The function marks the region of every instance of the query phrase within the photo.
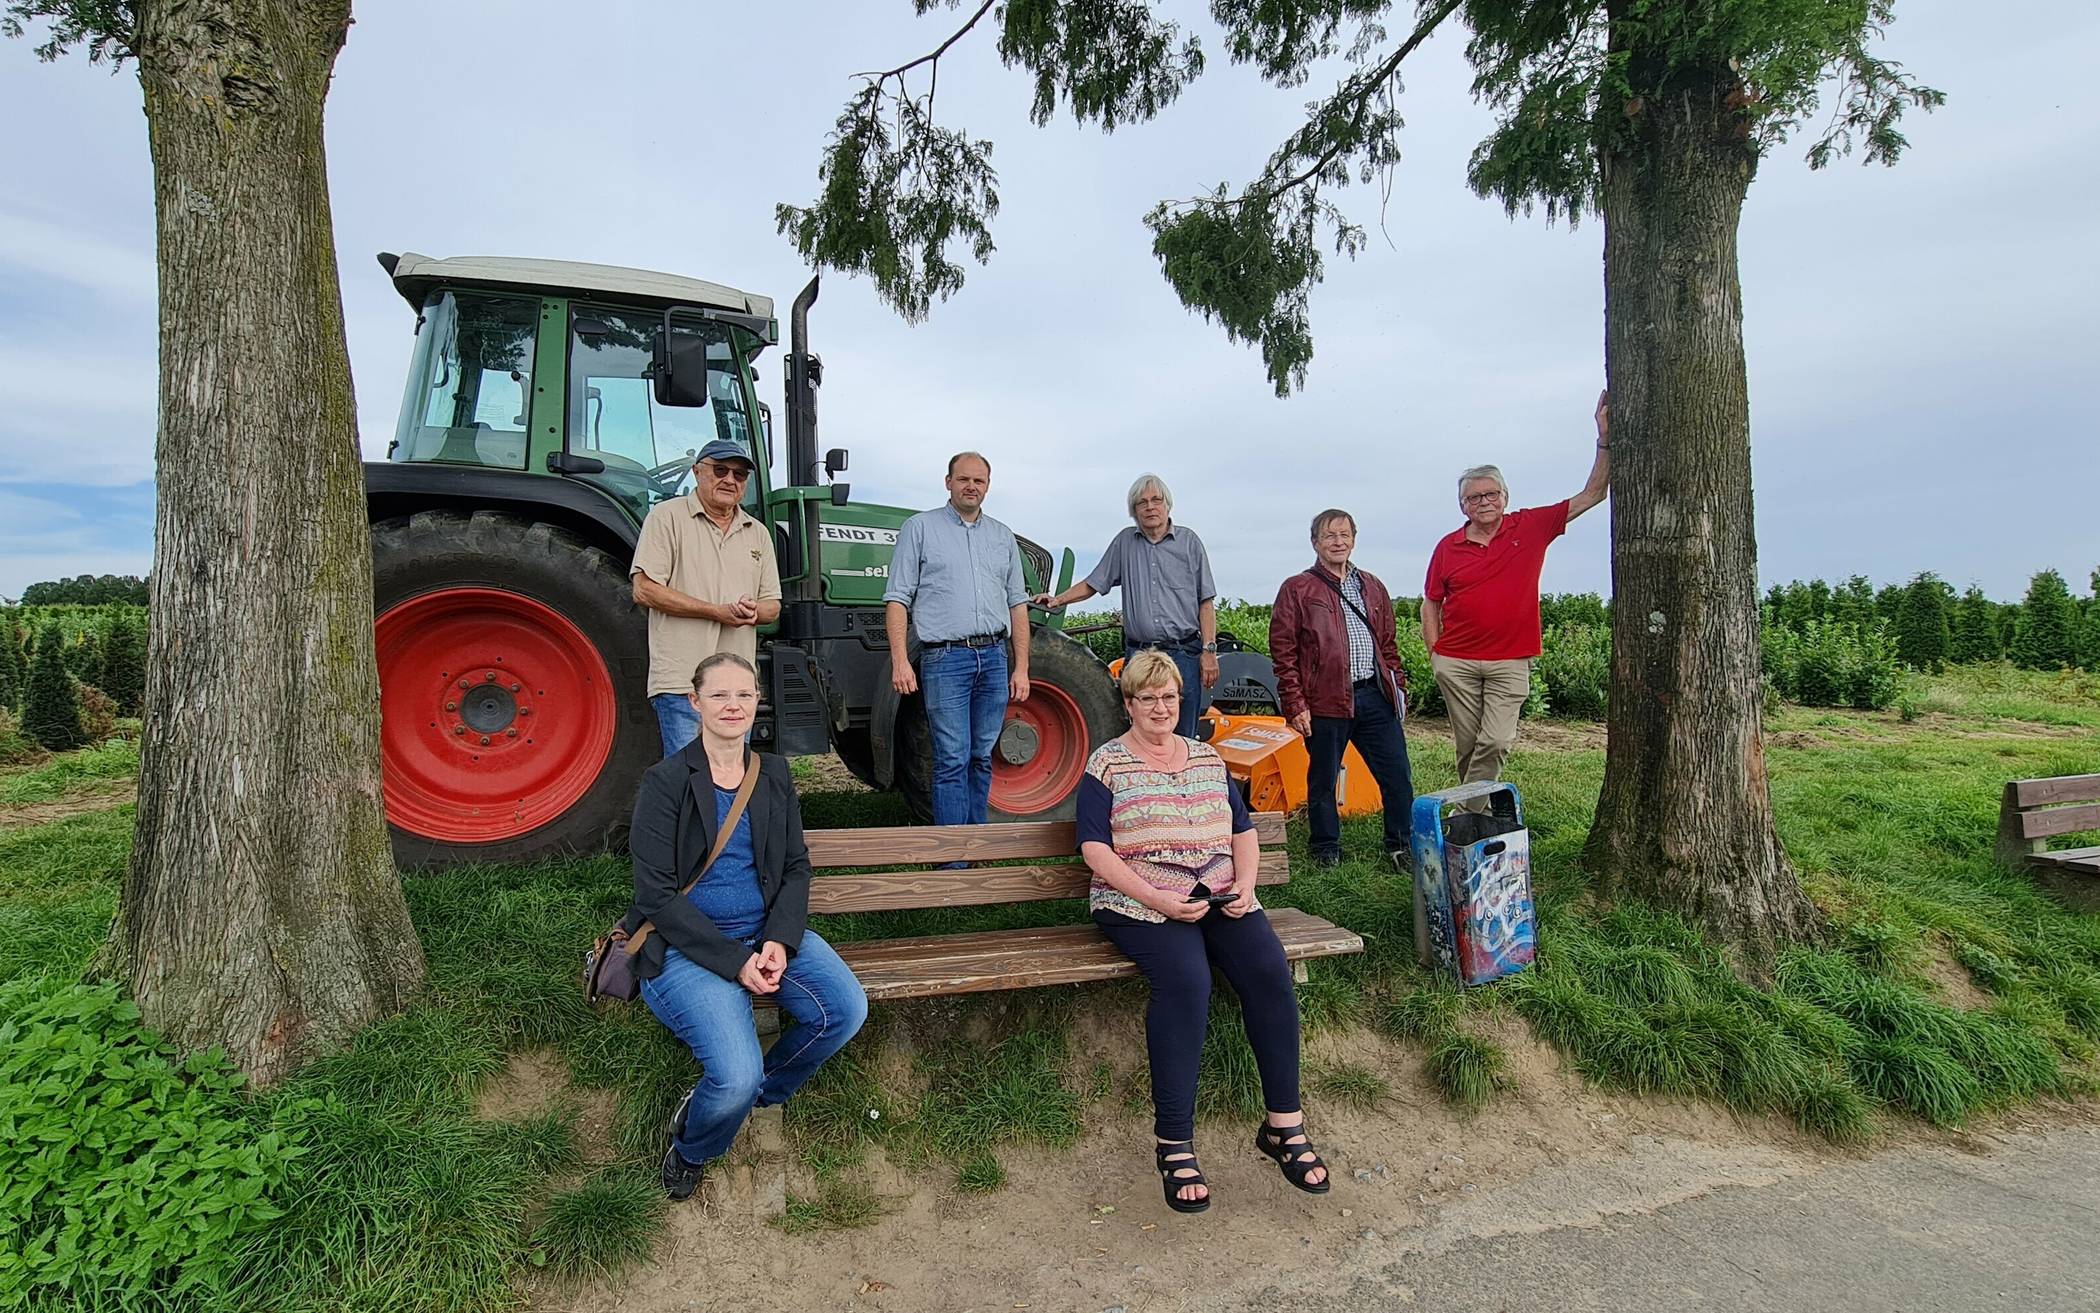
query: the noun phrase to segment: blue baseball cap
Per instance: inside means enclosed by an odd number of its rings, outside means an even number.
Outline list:
[[[755,465],[751,454],[739,443],[733,440],[719,438],[709,442],[696,453],[692,463],[697,466],[703,459],[722,463],[739,460],[748,466]]]

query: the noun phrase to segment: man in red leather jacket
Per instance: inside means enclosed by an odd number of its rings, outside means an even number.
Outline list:
[[[1379,785],[1384,817],[1384,845],[1389,859],[1402,871],[1410,870],[1409,831],[1413,792],[1404,732],[1405,676],[1396,645],[1394,611],[1388,590],[1376,577],[1350,564],[1356,538],[1356,524],[1348,512],[1329,508],[1313,519],[1310,536],[1318,558],[1312,567],[1287,579],[1279,589],[1270,621],[1270,651],[1284,717],[1307,742],[1310,848],[1314,863],[1331,867],[1341,859],[1336,783],[1347,744],[1354,743]]]

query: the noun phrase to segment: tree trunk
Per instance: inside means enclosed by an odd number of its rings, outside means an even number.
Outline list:
[[[310,1055],[341,1046],[364,1024],[399,1009],[424,980],[424,962],[391,860],[381,798],[370,546],[323,152],[323,107],[334,60],[349,26],[349,0],[141,0],[136,42],[155,175],[160,313],[156,545],[143,743],[133,852],[103,969],[128,983],[147,1022],[186,1051],[219,1045],[258,1082],[272,1083]]]
[[[1784,859],[1774,830],[1761,733],[1762,685],[1746,378],[1736,244],[1741,207],[1757,159],[1728,69],[1677,75],[1647,97],[1605,105],[1625,126],[1602,149],[1607,363],[1612,424],[1613,649],[1606,772],[1585,858],[1603,881],[1684,913],[1757,974],[1769,969],[1783,945],[1815,937],[1821,921]],[[1643,85],[1636,56],[1632,85]]]

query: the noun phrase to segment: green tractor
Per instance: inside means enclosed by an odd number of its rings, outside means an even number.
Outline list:
[[[408,867],[597,851],[622,842],[639,775],[660,756],[659,728],[646,696],[646,616],[632,602],[628,569],[642,521],[654,504],[689,490],[692,453],[715,437],[734,439],[754,455],[746,509],[775,529],[784,597],[779,621],[761,631],[759,747],[793,756],[833,752],[870,787],[901,790],[921,818],[931,814],[931,746],[923,707],[891,689],[882,596],[897,530],[912,511],[848,501],[843,449],[818,455],[815,409],[822,364],[808,350],[806,320],[819,286],[813,279],[794,302],[785,364],[786,453],[776,462],[769,408],[756,396],[757,360],[779,337],[771,299],[688,277],[572,262],[386,254],[378,260],[417,315],[417,341],[389,459],[364,466],[374,546],[377,655],[382,696],[385,801],[398,859]],[[1102,662],[1038,612],[1031,641],[1029,701],[1011,709],[995,753],[991,803],[995,820],[1069,817],[1087,753],[1125,723]],[[1050,553],[1021,539],[1031,592],[1053,586]],[[1066,549],[1054,587],[1069,583],[1073,555]]]

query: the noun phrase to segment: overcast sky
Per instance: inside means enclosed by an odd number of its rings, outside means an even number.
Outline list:
[[[851,448],[855,499],[932,506],[949,451],[980,446],[995,462],[990,510],[1045,545],[1075,547],[1083,572],[1124,518],[1122,490],[1144,468],[1166,476],[1183,521],[1209,540],[1222,594],[1261,600],[1306,559],[1309,514],[1339,504],[1361,521],[1358,562],[1414,594],[1435,537],[1457,525],[1453,476],[1481,460],[1503,465],[1519,505],[1554,500],[1579,488],[1591,457],[1590,409],[1602,380],[1601,229],[1511,219],[1464,188],[1464,161],[1491,121],[1474,103],[1456,26],[1416,52],[1406,81],[1404,158],[1383,217],[1375,188],[1341,198],[1373,236],[1359,260],[1334,262],[1311,304],[1317,353],[1303,394],[1275,400],[1256,355],[1184,310],[1159,276],[1140,217],[1155,200],[1249,178],[1315,92],[1275,90],[1228,61],[1201,4],[1178,5],[1211,54],[1211,70],[1157,121],[1117,131],[1027,123],[1030,83],[999,64],[988,24],[941,63],[938,117],[995,141],[1002,202],[993,261],[919,327],[905,326],[859,281],[829,277],[811,331],[827,366],[821,441]],[[1885,583],[1922,569],[2011,598],[2040,567],[2061,569],[2079,592],[2100,560],[2096,204],[2100,196],[2100,5],[2038,0],[2003,22],[1955,0],[1903,0],[1885,51],[1949,94],[1943,111],[1906,120],[1913,149],[1894,170],[1848,163],[1811,174],[1792,145],[1765,161],[1743,217],[1742,261],[1763,579],[1864,574]],[[895,65],[938,44],[958,15],[913,19],[907,0],[741,6],[361,1],[328,105],[329,172],[364,450],[378,458],[390,437],[414,320],[372,258],[380,250],[573,258],[693,274],[789,301],[808,274],[773,224],[773,204],[811,198],[821,144],[862,69]],[[146,571],[151,559],[155,343],[150,169],[137,79],[69,59],[41,67],[26,40],[0,44],[0,342],[0,595],[62,574]],[[1580,522],[1547,561],[1547,589],[1608,589],[1607,527],[1602,513]],[[762,369],[764,395],[778,404],[778,356]]]

